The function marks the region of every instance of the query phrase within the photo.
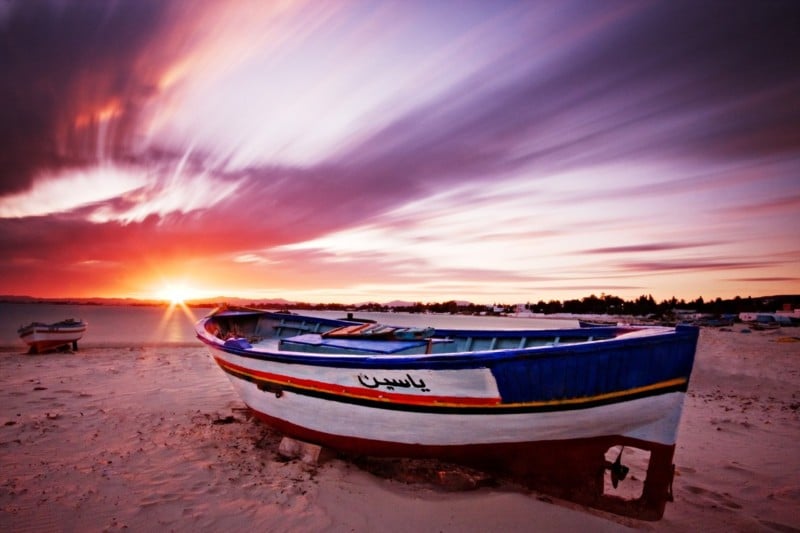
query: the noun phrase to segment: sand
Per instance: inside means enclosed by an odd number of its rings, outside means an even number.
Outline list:
[[[76,352],[30,356],[17,351],[0,352],[0,531],[358,531],[618,531],[626,529],[649,531],[800,531],[800,341],[800,328],[745,333],[737,325],[730,331],[703,329],[679,435],[673,501],[660,522],[644,522],[583,508],[468,471],[444,471],[427,463],[402,463],[407,472],[382,478],[326,451],[314,465],[278,454],[281,435],[251,419],[225,377],[200,346],[89,347]]]

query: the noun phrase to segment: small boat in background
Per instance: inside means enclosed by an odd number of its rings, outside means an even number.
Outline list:
[[[650,520],[661,519],[667,501],[671,501],[677,431],[695,355],[699,329],[691,326],[663,327],[609,326],[546,330],[462,330],[431,328],[406,328],[289,314],[237,307],[221,307],[196,323],[196,334],[255,415],[287,436],[349,454],[369,456],[434,458],[501,473],[543,492],[608,511]],[[643,484],[640,495],[627,499],[606,488],[606,478],[614,488],[625,478]],[[628,476],[629,466],[623,464],[622,448],[638,450],[647,458],[641,472]]]
[[[610,327],[617,326],[619,322],[599,321],[592,321],[578,320],[579,325],[581,328],[602,327]]]
[[[774,330],[778,329],[783,325],[791,325],[791,323],[786,317],[783,322],[777,317],[771,314],[758,314],[754,320],[747,323],[751,329],[760,331],[767,330]]]
[[[72,345],[72,350],[77,350],[77,342],[83,335],[87,328],[87,322],[70,318],[59,322],[49,324],[37,322],[18,328],[19,337],[29,346],[29,353],[40,353],[65,347]]]

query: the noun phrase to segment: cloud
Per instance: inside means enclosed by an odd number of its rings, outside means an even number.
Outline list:
[[[778,197],[762,201],[753,201],[732,206],[721,208],[718,211],[723,214],[734,214],[750,216],[763,216],[784,213],[788,213],[795,216],[795,218],[800,217],[800,194],[785,194]],[[782,191],[773,191],[779,193]]]
[[[737,157],[755,152],[742,145],[737,121],[750,106],[757,111],[741,130],[786,131],[781,145],[793,146],[792,117],[786,115],[798,77],[776,50],[796,37],[789,20],[771,6],[746,15],[721,17],[718,6],[627,5],[604,6],[575,2],[558,11],[519,6],[507,40],[497,39],[498,23],[509,23],[509,17],[490,19],[479,31],[474,21],[458,30],[502,44],[502,52],[439,85],[431,98],[403,108],[404,114],[384,113],[370,128],[340,130],[334,142],[346,147],[322,160],[312,152],[301,164],[287,165],[279,156],[237,168],[269,175],[278,166],[293,176],[282,184],[290,195],[306,194],[309,202],[348,187],[366,199],[362,206],[373,213],[429,193],[431,189],[533,167],[542,171],[595,165],[624,157],[662,157],[666,153],[708,157],[716,151],[708,146],[734,143]],[[159,114],[178,124],[191,115],[178,140],[159,135],[146,137],[182,152],[182,143],[205,139],[200,149],[216,164],[229,165],[237,157],[230,147],[227,160],[214,154],[214,149],[236,145],[249,152],[275,153],[268,146],[281,102],[263,98],[247,112],[225,93],[229,87],[241,95],[261,90],[280,98],[270,87],[292,87],[298,69],[289,60],[297,53],[308,59],[303,45],[319,47],[337,35],[355,11],[292,9],[282,12],[248,9],[183,10],[168,1],[85,5],[80,9],[61,9],[59,3],[18,3],[12,8],[4,29],[20,46],[7,90],[30,137],[8,130],[13,150],[5,186],[16,190],[29,183],[36,169],[48,164],[89,164],[97,159],[99,145],[111,157],[145,156],[135,141]],[[347,68],[355,76],[334,79],[347,89],[391,73],[389,69],[358,67],[360,43],[352,41],[332,54],[352,52]],[[240,36],[281,30],[284,39],[263,42],[279,56],[262,56]],[[427,70],[440,72],[474,47],[468,38],[448,54],[441,52]],[[162,81],[177,69],[192,108],[174,108],[178,95]],[[31,60],[26,50],[45,29],[54,32],[38,52],[41,68],[23,67]],[[413,6],[405,17],[419,27],[445,15]],[[213,29],[227,43],[200,37],[195,26],[212,21],[212,13],[218,20]],[[374,36],[375,51],[396,49],[392,38],[409,38],[405,27],[391,38]],[[294,120],[306,130],[305,138],[329,124],[293,114]],[[226,60],[225,72],[235,73],[237,85],[222,87],[214,66]],[[261,61],[272,61],[276,75],[256,77],[245,69],[264,69]],[[431,41],[430,49],[408,48],[413,56],[444,50],[446,42]],[[227,124],[246,119],[250,122],[239,130],[250,137],[232,136]],[[36,90],[44,78],[59,86],[61,94]],[[418,86],[405,86],[395,100],[421,93]],[[387,16],[403,12],[395,7],[374,15],[378,24]],[[35,88],[25,98],[15,87],[28,85]],[[344,111],[353,120],[370,109]],[[556,31],[565,20],[571,20],[571,32]],[[451,37],[457,26],[448,23],[441,32]],[[328,93],[320,93],[328,107],[337,105]],[[310,23],[319,33],[303,31],[300,22]],[[92,76],[91,91],[83,91],[88,73]],[[182,39],[196,48],[175,45]],[[302,95],[307,107],[318,104]],[[265,189],[274,192],[273,184],[266,180]],[[229,111],[222,118],[215,106]],[[358,27],[365,36],[376,32]],[[155,116],[152,105],[163,106]],[[753,150],[760,141],[753,135]]]
[[[108,202],[95,206],[88,215],[89,220],[96,223],[119,221],[125,224],[140,222],[152,216],[157,216],[162,223],[176,214],[184,215],[200,210],[207,210],[235,194],[241,185],[241,181],[220,179],[205,171],[195,172],[190,177],[184,174],[180,165],[177,170],[166,178],[152,179],[145,186],[124,195],[115,202]]]
[[[145,0],[140,2],[85,2],[69,4],[57,1],[11,2],[0,24],[0,54],[3,58],[3,75],[0,84],[0,135],[5,141],[0,159],[0,193],[18,192],[28,187],[38,172],[69,166],[84,166],[103,157],[119,156],[129,148],[135,128],[136,117],[143,102],[152,94],[159,68],[153,63],[144,68],[140,61],[152,35],[164,22],[164,3]],[[97,153],[101,145],[104,153]]]
[[[639,273],[650,277],[782,266],[791,261],[774,259],[786,245],[774,230],[797,223],[797,154],[800,147],[800,75],[790,50],[800,49],[797,8],[792,2],[702,4],[606,2],[464,4],[455,14],[450,5],[421,2],[316,4],[186,3],[166,1],[68,3],[52,1],[6,3],[0,19],[0,50],[5,70],[0,85],[0,133],[5,143],[0,162],[0,271],[19,284],[26,266],[51,256],[50,269],[126,265],[133,269],[195,261],[221,272],[225,265],[252,280],[273,271],[284,286],[300,286],[291,275],[301,271],[306,284],[361,288],[358,276],[396,288],[427,275],[438,288],[487,284],[486,288],[591,287],[594,282]],[[765,242],[763,260],[750,257],[750,244]],[[625,261],[624,254],[646,254],[651,261]],[[607,287],[646,287],[638,279]]]
[[[713,243],[706,242],[702,243],[655,243],[596,248],[585,250],[580,253],[597,255],[636,253],[649,252],[661,252],[711,246],[720,243]]]
[[[760,10],[741,12],[724,5],[644,4],[613,17],[589,9],[574,23],[591,29],[569,34],[556,52],[541,47],[549,41],[526,40],[504,61],[497,61],[429,105],[418,108],[385,127],[341,158],[387,169],[398,179],[417,181],[436,180],[441,183],[478,178],[531,166],[545,171],[606,163],[624,157],[659,159],[669,155],[687,158],[750,158],[797,150],[800,145],[798,73],[784,51],[800,44],[792,19],[775,3]],[[533,49],[551,57],[551,61],[521,61]],[[780,132],[781,142],[772,143],[773,132]],[[501,78],[501,83],[479,82]]]
[[[753,277],[735,278],[731,278],[730,281],[747,282],[766,282],[770,283],[777,282],[796,282],[800,281],[800,278],[796,277],[769,276],[768,276],[764,276],[760,277]]]
[[[0,218],[16,218],[33,217],[69,211],[96,203],[120,197],[144,186],[146,181],[143,175],[128,169],[109,166],[99,166],[80,170],[67,171],[40,178],[26,191],[0,197]]]
[[[778,262],[749,260],[728,260],[710,259],[706,260],[700,259],[692,260],[639,261],[624,262],[619,264],[619,268],[633,272],[644,273],[648,274],[681,271],[691,271],[695,272],[706,271],[718,271],[748,269],[759,269],[772,264],[777,265],[782,263]]]

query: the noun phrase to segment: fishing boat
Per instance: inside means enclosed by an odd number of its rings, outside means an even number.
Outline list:
[[[71,346],[73,350],[77,350],[77,341],[81,339],[87,328],[87,322],[70,318],[59,322],[51,323],[34,322],[18,329],[19,336],[29,347],[29,353],[41,353],[47,351]]]
[[[652,520],[660,519],[671,496],[677,430],[694,358],[699,329],[691,326],[663,327],[608,326],[547,330],[461,330],[434,328],[404,328],[235,307],[221,307],[196,323],[197,335],[253,414],[291,438],[359,456],[433,458],[501,473],[541,492],[623,515]],[[625,480],[629,467],[621,463],[622,447],[636,449],[648,456],[641,495],[628,499],[606,489],[609,476],[614,487]],[[620,450],[616,460],[608,457],[611,450]]]

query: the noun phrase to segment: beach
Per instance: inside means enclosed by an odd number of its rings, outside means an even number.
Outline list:
[[[73,353],[24,354],[24,347],[0,351],[0,531],[218,531],[508,531],[618,530],[666,531],[800,531],[800,355],[800,328],[744,332],[744,325],[723,329],[703,328],[678,436],[674,499],[659,522],[645,522],[585,508],[499,480],[487,480],[474,472],[448,471],[446,465],[409,461],[388,477],[379,476],[360,465],[324,450],[316,463],[280,455],[281,435],[253,419],[200,343],[145,344],[124,346],[86,346]]]

